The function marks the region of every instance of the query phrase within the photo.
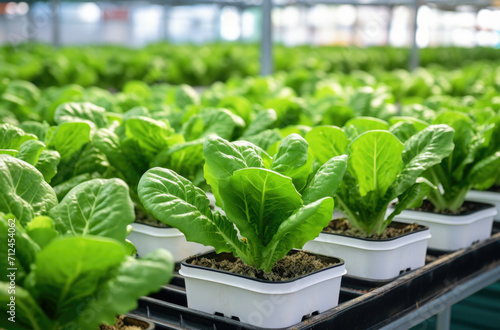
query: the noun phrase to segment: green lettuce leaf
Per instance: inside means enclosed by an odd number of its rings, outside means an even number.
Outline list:
[[[132,201],[130,200],[128,187],[124,182],[119,179],[95,179],[80,184],[71,190],[63,199],[59,204],[50,210],[49,215],[54,220],[57,229],[61,234],[86,235],[95,235],[117,239],[119,241],[124,241],[127,235],[126,227],[135,220],[135,216]]]
[[[41,173],[33,166],[21,160],[5,155],[0,155],[0,191],[3,191],[0,195],[0,211],[7,214],[11,213],[20,221],[22,225],[26,225],[34,217],[38,215],[44,215],[57,204],[57,199],[54,191],[49,184],[45,182]]]
[[[348,168],[351,174],[356,178],[361,196],[365,196],[369,192],[375,192],[380,195],[383,196],[395,180],[400,172],[403,164],[401,156],[404,146],[394,135],[386,131],[371,131],[361,135],[350,144],[349,164]]]

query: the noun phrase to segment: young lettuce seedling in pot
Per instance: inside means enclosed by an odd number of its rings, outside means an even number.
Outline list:
[[[441,113],[433,122],[450,125],[456,132],[454,139],[455,147],[452,153],[441,162],[427,171],[424,176],[435,185],[443,188],[433,191],[428,195],[428,199],[433,205],[437,211],[449,210],[453,213],[458,213],[466,198],[467,192],[473,188],[480,189],[487,189],[494,185],[496,180],[499,176],[500,156],[500,121],[498,116],[483,125],[476,124],[464,113],[453,111]]]
[[[368,234],[381,234],[391,222],[393,218],[410,205],[421,203],[423,198],[434,186],[427,180],[421,176],[425,170],[437,164],[453,150],[453,129],[446,125],[434,125],[424,129],[407,140],[404,144],[390,132],[381,130],[368,131],[355,138],[350,144],[344,132],[338,128],[332,127],[319,127],[311,131],[306,137],[316,151],[316,145],[323,144],[323,150],[330,155],[343,152],[347,149],[349,156],[348,168],[335,198],[338,208],[347,218],[352,226]],[[398,201],[393,212],[386,218],[386,213],[389,205],[396,197]],[[315,156],[320,162],[326,158]]]
[[[310,178],[312,170],[312,156],[308,151],[308,143],[297,134],[291,134],[282,141],[276,154],[272,159],[260,148],[248,142],[240,141],[231,143],[219,137],[211,136],[204,140],[205,176],[226,215],[210,209],[208,200],[203,191],[196,187],[189,181],[171,170],[160,168],[152,168],[144,174],[139,184],[139,196],[146,209],[161,221],[182,231],[188,240],[214,247],[217,253],[229,252],[251,266],[270,272],[274,263],[283,257],[293,248],[300,248],[308,241],[316,237],[331,219],[334,204],[333,197],[346,169],[348,157],[344,155],[330,159]]]

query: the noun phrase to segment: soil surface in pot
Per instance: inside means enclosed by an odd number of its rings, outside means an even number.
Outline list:
[[[333,265],[335,264],[328,262],[317,256],[299,251],[295,253],[287,255],[276,263],[273,267],[271,273],[267,273],[254,267],[248,265],[242,262],[240,258],[235,258],[230,254],[223,253],[218,255],[217,258],[196,258],[191,261],[191,264],[195,265],[229,272],[259,279],[271,281],[285,281],[311,273]]]
[[[124,320],[126,316],[124,315],[120,315],[122,316],[117,317],[116,321],[114,325],[101,325],[98,330],[143,330],[144,328],[140,326],[134,325],[126,325],[124,321]]]
[[[487,190],[492,192],[496,192],[500,193],[500,185],[496,185]]]
[[[171,227],[150,216],[140,210],[139,211],[136,207],[135,210],[135,221],[139,223],[162,228],[169,228]]]
[[[411,224],[397,223],[391,223],[384,231],[380,236],[375,234],[371,235],[365,233],[358,229],[352,227],[347,219],[337,219],[331,221],[328,227],[323,228],[323,232],[338,234],[355,237],[383,240],[398,237],[412,232],[420,229],[419,225],[415,223]]]
[[[454,212],[447,210],[437,211],[432,203],[428,200],[424,200],[421,207],[413,210],[416,211],[420,211],[427,212],[444,215],[467,215],[486,208],[489,206],[486,204],[468,201],[465,201],[461,207],[458,212]]]

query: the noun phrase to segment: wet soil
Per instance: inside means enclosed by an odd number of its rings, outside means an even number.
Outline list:
[[[126,325],[124,321],[125,317],[125,315],[120,315],[122,316],[117,317],[114,325],[101,325],[98,330],[143,330],[144,328],[140,326],[134,325]]]
[[[496,192],[500,193],[500,185],[496,185],[487,190],[492,192]]]
[[[289,254],[277,262],[273,267],[270,274],[256,268],[243,263],[240,258],[235,258],[231,255],[225,253],[217,255],[217,258],[196,258],[191,261],[191,264],[220,270],[251,277],[264,280],[273,281],[284,281],[293,279],[333,265],[335,264],[325,260],[324,258],[300,251],[292,254]]]
[[[433,204],[427,200],[424,200],[421,207],[413,210],[418,211],[428,212],[432,213],[446,215],[466,215],[485,208],[485,204],[475,202],[465,201],[461,208],[457,212],[453,212],[448,210],[442,210],[440,211],[436,210]]]
[[[419,225],[415,223],[411,224],[397,223],[393,222],[387,227],[381,235],[371,234],[367,234],[364,232],[351,226],[347,219],[337,219],[331,221],[327,227],[323,229],[323,232],[338,234],[354,237],[358,237],[379,240],[389,239],[401,236],[412,232],[420,229]]]

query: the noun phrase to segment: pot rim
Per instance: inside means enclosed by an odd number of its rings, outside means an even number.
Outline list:
[[[430,231],[428,226],[418,224],[418,225],[417,229],[411,232],[400,235],[400,236],[382,239],[377,239],[361,237],[342,234],[341,233],[321,232],[322,235],[330,235],[348,238],[372,242],[386,242],[393,241],[415,234],[426,231]],[[403,224],[407,225],[407,223],[405,223],[397,221],[391,221],[391,223]]]
[[[218,255],[214,251],[205,253],[190,257],[186,259],[181,262],[181,268],[179,272],[180,274],[185,276],[186,274],[182,272],[182,266],[191,269],[202,270],[224,275],[231,276],[264,284],[275,284],[282,285],[292,283],[297,281],[311,276],[315,274],[326,272],[326,271],[345,266],[345,263],[343,259],[337,257],[333,257],[298,249],[293,249],[288,253],[296,253],[301,251],[307,254],[312,255],[318,256],[323,259],[333,259],[337,261],[331,266],[326,267],[316,271],[287,280],[281,281],[273,281],[251,277],[246,275],[238,274],[227,271],[206,267],[202,266],[194,265],[187,263],[189,261],[195,258],[204,257],[212,255]],[[345,275],[345,269],[344,272]]]

